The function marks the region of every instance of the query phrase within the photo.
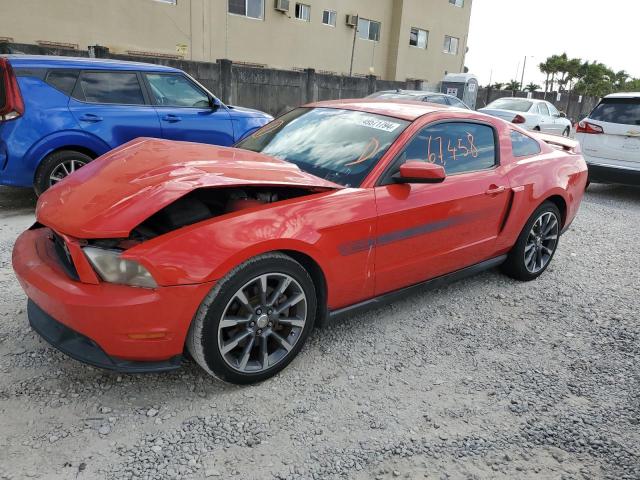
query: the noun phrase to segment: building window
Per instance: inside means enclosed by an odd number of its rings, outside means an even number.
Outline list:
[[[264,0],[228,0],[228,13],[239,15],[257,19],[264,19]]]
[[[358,23],[358,36],[363,39],[366,39],[374,41],[379,41],[380,37],[380,30],[381,26],[380,22],[375,21],[362,18],[359,18]]]
[[[416,28],[411,28],[409,45],[420,48],[425,49],[427,48],[428,36],[428,31],[422,29]]]
[[[336,11],[328,10],[324,10],[323,13],[323,18],[322,23],[326,25],[335,27],[336,25],[337,12]]]
[[[444,42],[444,46],[443,51],[448,54],[457,55],[458,51],[459,38],[449,36],[445,36]]]
[[[300,20],[302,20],[308,22],[310,21],[310,6],[305,4],[300,3],[296,3],[295,10],[295,17]]]
[[[464,0],[449,0],[449,3],[457,7],[463,8],[464,6]]]

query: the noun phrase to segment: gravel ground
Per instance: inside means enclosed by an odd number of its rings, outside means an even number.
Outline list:
[[[637,264],[640,252],[640,190],[613,186],[593,185],[571,230],[562,238],[557,255],[547,272],[534,283],[517,283],[493,270],[435,291],[421,294],[316,331],[298,358],[277,377],[257,386],[241,387],[222,384],[206,376],[193,362],[179,370],[169,374],[121,375],[100,371],[73,361],[46,345],[28,327],[25,311],[26,300],[9,266],[13,239],[33,221],[34,197],[28,192],[0,187],[0,478],[92,479],[97,478],[382,479],[393,478],[600,479],[640,479],[640,277]]]

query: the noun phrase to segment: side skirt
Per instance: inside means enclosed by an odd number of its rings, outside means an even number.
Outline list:
[[[448,284],[476,274],[488,269],[493,268],[503,263],[506,259],[508,255],[502,255],[462,269],[416,284],[375,297],[353,305],[330,311],[328,315],[328,320],[332,321],[357,314],[395,301],[411,294],[422,292],[438,288]]]

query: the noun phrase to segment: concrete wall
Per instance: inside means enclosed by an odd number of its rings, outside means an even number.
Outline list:
[[[141,61],[171,66],[186,71],[204,85],[224,102],[258,109],[274,115],[278,115],[301,104],[322,100],[349,98],[362,98],[375,91],[399,89],[421,89],[425,86],[421,80],[393,81],[381,80],[374,76],[356,77],[319,73],[312,69],[300,70],[285,70],[265,68],[257,68],[235,64],[228,60],[220,60],[215,63],[108,54],[109,58],[124,60]],[[562,93],[558,101],[556,92],[546,94],[546,100],[552,103],[574,121],[584,118],[595,106],[600,99],[596,97],[583,97]],[[54,55],[88,56],[86,51],[47,48],[34,45],[9,43],[0,43],[0,53],[21,52],[29,54]],[[480,88],[478,92],[476,108],[481,108],[500,97],[527,97],[527,92],[515,92],[485,88]],[[545,92],[534,92],[533,97],[537,99],[545,99]]]
[[[227,13],[227,0],[178,0],[175,5],[153,0],[0,0],[0,37],[11,37],[13,42],[34,44],[41,40],[75,44],[82,50],[96,44],[108,47],[112,53],[123,54],[130,50],[170,55],[182,55],[184,59],[211,62],[219,58],[228,58],[235,62],[255,63],[283,70],[312,68],[338,74],[348,74],[355,28],[345,25],[346,14],[358,14],[364,18],[381,22],[380,42],[356,38],[353,73],[359,75],[373,75],[390,80],[417,78],[434,83],[440,81],[445,71],[462,72],[472,0],[466,0],[463,8],[454,7],[446,0],[301,0],[311,6],[311,20],[307,22],[295,19],[295,1],[291,1],[289,13],[284,14],[274,9],[274,0],[265,0],[264,19],[254,19]],[[429,44],[426,50],[408,46],[411,26],[429,30]],[[444,34],[461,38],[458,55],[443,54]],[[336,27],[328,26],[321,22],[324,9],[337,11]]]

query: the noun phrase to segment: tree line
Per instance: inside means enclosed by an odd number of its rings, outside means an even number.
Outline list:
[[[544,89],[545,93],[556,90],[560,92],[576,93],[582,95],[602,97],[607,94],[624,91],[640,91],[640,79],[631,77],[625,70],[615,71],[604,64],[596,61],[591,62],[576,58],[569,58],[566,53],[559,55],[553,55],[538,65],[539,70],[546,75]],[[503,89],[515,91],[522,89],[519,81],[513,80],[508,83],[495,82],[491,87],[495,89]],[[543,89],[540,85],[530,82],[523,90],[532,92]]]

